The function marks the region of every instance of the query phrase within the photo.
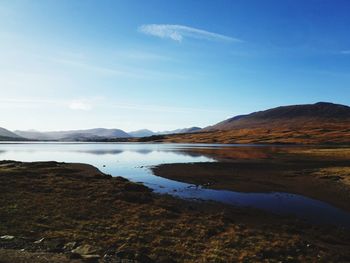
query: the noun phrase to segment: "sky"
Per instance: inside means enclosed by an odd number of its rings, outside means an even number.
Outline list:
[[[350,2],[338,0],[178,0],[174,1],[154,0],[0,0],[0,126],[12,130],[23,130],[34,129],[43,131],[92,128],[96,127],[115,128],[131,131],[145,128],[158,131],[195,126],[206,127],[233,116],[284,105],[313,103],[323,101],[350,105]]]

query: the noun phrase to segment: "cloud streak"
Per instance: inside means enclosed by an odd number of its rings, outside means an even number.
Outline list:
[[[242,42],[242,40],[228,36],[207,31],[195,28],[182,25],[160,24],[148,24],[144,25],[141,25],[138,29],[139,32],[149,35],[165,39],[170,39],[174,41],[181,42],[186,38],[202,39],[210,41],[236,42]]]
[[[340,51],[340,53],[346,55],[350,55],[350,50],[342,50],[344,51]]]
[[[73,110],[80,110],[87,111],[91,110],[92,106],[87,102],[83,100],[75,100],[77,101],[73,101],[69,104],[69,108]]]
[[[182,74],[178,74],[170,72],[164,72],[157,70],[157,71],[140,68],[121,67],[113,68],[108,67],[100,66],[86,62],[77,60],[66,59],[56,58],[50,58],[51,61],[64,65],[72,66],[73,67],[84,70],[107,76],[124,77],[133,78],[150,79],[168,78],[187,79],[189,75]]]

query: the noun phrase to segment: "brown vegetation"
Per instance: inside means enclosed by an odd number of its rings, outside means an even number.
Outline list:
[[[342,124],[334,124],[324,125],[318,124],[314,126],[312,125],[296,128],[282,127],[260,128],[250,128],[226,130],[219,130],[203,132],[185,134],[165,135],[159,138],[142,138],[142,141],[167,142],[182,143],[214,143],[237,144],[350,144],[350,122],[348,125]]]
[[[172,135],[166,135],[160,138],[143,138],[142,141],[155,141],[185,143],[221,143],[244,144],[350,144],[350,107],[343,105],[322,102],[317,104],[284,106],[245,115],[237,116],[214,125],[203,129],[202,132]]]
[[[118,177],[112,178],[87,165],[50,162],[42,163],[25,163],[2,161],[0,167],[0,262],[82,262],[80,261],[119,262],[123,259],[128,259],[132,262],[309,262],[317,261],[337,262],[350,260],[349,248],[350,238],[346,230],[308,225],[295,220],[271,215],[248,208],[235,208],[213,203],[191,202],[154,194],[147,188]]]

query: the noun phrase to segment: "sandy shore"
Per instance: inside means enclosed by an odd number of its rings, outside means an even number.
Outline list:
[[[0,167],[0,262],[120,262],[127,259],[131,262],[281,262],[345,262],[350,260],[350,232],[340,228],[320,226],[312,226],[294,219],[276,216],[252,209],[231,207],[215,203],[183,201],[166,195],[161,196],[153,193],[143,185],[132,183],[123,178],[105,175],[92,166],[80,164],[69,164],[52,162],[38,163],[26,163],[2,161]]]

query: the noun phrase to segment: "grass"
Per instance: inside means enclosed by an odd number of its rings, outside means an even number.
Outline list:
[[[154,262],[310,262],[318,261],[325,262],[336,262],[350,260],[349,248],[350,238],[346,230],[331,227],[311,226],[291,218],[285,218],[267,214],[253,209],[230,207],[214,203],[184,201],[168,196],[155,194],[142,185],[132,183],[121,177],[113,178],[88,165],[49,162],[43,163],[24,163],[5,161],[0,163],[0,236],[13,235],[15,239],[8,241],[0,239],[0,258],[5,262],[16,262],[23,248],[28,254],[42,252],[54,262],[64,262],[62,256],[69,258],[71,250],[64,247],[68,242],[75,242],[80,245],[85,244],[92,246],[100,257],[112,252],[128,254],[127,258],[143,255]],[[61,261],[54,261],[59,252]],[[42,242],[35,242],[44,238]],[[37,262],[28,260],[25,262]]]
[[[287,127],[274,126],[270,128],[248,128],[225,130],[210,131],[184,134],[165,135],[158,137],[150,137],[137,139],[140,141],[174,142],[179,143],[221,143],[244,144],[350,144],[350,129],[348,123],[342,124],[343,123],[329,124],[312,123],[301,127]]]

